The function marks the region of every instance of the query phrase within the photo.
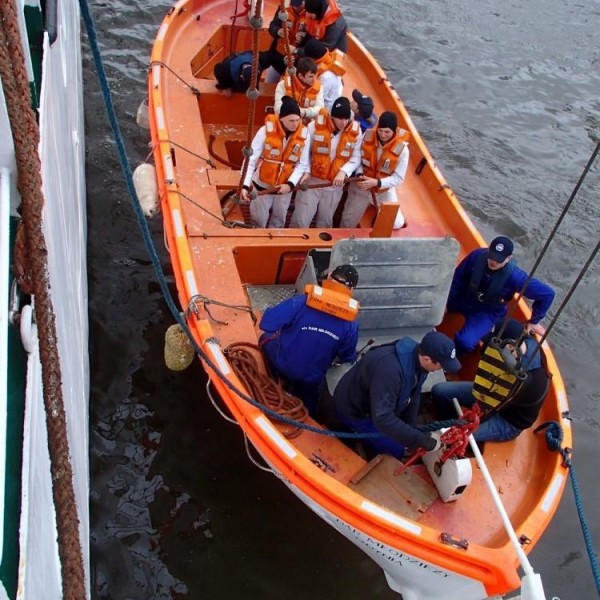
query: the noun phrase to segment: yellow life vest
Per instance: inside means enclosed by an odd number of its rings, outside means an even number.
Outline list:
[[[343,285],[331,280],[324,280],[322,286],[310,284],[305,286],[305,292],[307,296],[306,302],[307,306],[347,321],[353,321],[357,318],[360,306],[357,300],[351,298],[351,291]]]
[[[322,108],[315,120],[315,129],[311,145],[311,175],[332,182],[342,166],[350,159],[360,136],[360,125],[355,121],[350,121],[342,132],[333,160],[330,156],[331,144],[333,134],[334,124],[326,108]]]
[[[315,60],[318,67],[317,74],[317,78],[320,78],[323,73],[327,71],[332,71],[335,75],[342,76],[347,72],[343,66],[344,53],[337,49],[332,50],[334,51],[327,51],[325,55],[319,59]]]
[[[318,94],[321,88],[321,83],[315,78],[313,85],[308,87],[299,79],[297,75],[294,75],[292,85],[292,77],[287,73],[284,78],[285,95],[292,97],[296,100],[301,108],[309,108],[315,106]]]
[[[308,136],[307,126],[301,124],[289,137],[285,146],[286,135],[277,115],[268,115],[265,120],[266,136],[259,169],[259,176],[262,181],[273,187],[286,182],[289,178],[300,158]]]
[[[498,339],[493,338],[482,353],[477,369],[474,381],[472,393],[484,412],[498,408],[513,398],[525,381],[526,375],[508,349],[502,346]]]
[[[398,127],[395,136],[389,141],[384,146],[380,147],[377,132],[377,128],[369,129],[364,133],[362,146],[361,150],[363,171],[365,176],[373,178],[378,178],[390,176],[395,170],[410,137],[410,132]],[[382,151],[378,159],[377,152],[379,147]]]

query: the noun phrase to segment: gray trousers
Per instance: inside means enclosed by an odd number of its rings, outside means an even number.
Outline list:
[[[269,228],[284,228],[288,209],[291,199],[291,192],[287,194],[272,194],[260,195],[253,199],[250,204],[250,212],[252,224],[256,227],[262,228],[267,227],[267,221]]]
[[[343,187],[331,187],[302,191],[298,190],[295,201],[295,207],[289,227],[305,228],[309,227],[315,214],[317,215],[316,223],[316,227],[323,228],[331,228],[333,225],[333,216],[343,194]],[[310,178],[306,183],[321,183],[322,180]]]
[[[353,228],[357,226],[360,220],[369,204],[373,204],[373,198],[370,190],[363,190],[351,183],[348,189],[348,193],[340,224],[340,228]],[[390,202],[399,203],[394,188],[391,188],[377,195],[377,199],[378,203],[385,202]],[[397,229],[404,227],[405,219],[401,209],[399,209],[394,223],[393,229]]]

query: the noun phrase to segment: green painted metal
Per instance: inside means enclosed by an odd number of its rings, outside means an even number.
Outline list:
[[[22,346],[18,328],[10,327],[8,334],[8,372],[6,462],[6,475],[4,509],[4,541],[2,559],[0,566],[0,577],[10,598],[16,598],[19,555],[19,532],[21,496],[23,427],[24,421],[26,370],[27,356]],[[17,221],[16,217],[10,220],[10,246],[13,247]]]

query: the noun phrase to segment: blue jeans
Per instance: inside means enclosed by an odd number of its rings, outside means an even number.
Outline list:
[[[357,433],[378,433],[381,437],[367,438],[359,438],[363,445],[369,448],[377,454],[389,454],[400,460],[404,457],[405,447],[388,437],[384,437],[381,433],[375,426],[370,418],[360,419],[352,418],[342,414],[338,411],[336,411],[339,421],[350,430]]]
[[[472,313],[462,313],[465,317],[465,322],[462,328],[455,334],[454,339],[457,355],[462,355],[473,351],[484,336],[492,330],[497,318],[486,313],[482,312],[474,312]]]
[[[472,394],[473,382],[448,382],[434,385],[431,394],[439,419],[449,419],[458,418],[452,401],[455,397],[461,406],[471,407],[475,403],[475,399]],[[477,442],[496,441],[507,441],[516,438],[522,431],[507,421],[497,412],[493,412],[491,416],[481,423],[473,435]]]

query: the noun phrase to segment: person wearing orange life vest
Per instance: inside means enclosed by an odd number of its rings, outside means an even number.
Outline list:
[[[304,4],[307,18],[306,30],[308,35],[304,39],[304,45],[309,39],[314,38],[323,42],[329,50],[338,49],[345,53],[347,50],[347,33],[348,27],[345,19],[336,1],[337,0],[305,0]]]
[[[338,54],[344,56],[338,51],[329,51],[323,43],[317,39],[311,38],[307,42],[303,48],[305,56],[312,58],[315,62],[317,66],[317,72],[316,76],[322,87],[324,104],[326,109],[330,110],[335,100],[343,94],[343,87],[342,76],[345,71],[339,60]]]
[[[280,77],[285,73],[286,67],[284,60],[286,53],[284,38],[284,24],[281,18],[281,10],[278,5],[274,16],[269,26],[269,33],[273,39],[273,41],[268,51],[264,53],[268,58],[268,66],[272,67],[266,72],[266,82],[271,83],[278,82]],[[288,39],[292,51],[303,42],[306,32],[306,23],[307,19],[304,4],[304,0],[291,0],[290,6],[286,9],[287,17]]]
[[[250,211],[252,224],[257,227],[279,228],[284,227],[292,192],[302,176],[308,170],[309,142],[307,127],[302,124],[298,103],[292,98],[283,97],[279,115],[268,115],[265,120],[265,125],[258,130],[252,142],[248,165],[240,197],[241,201],[246,203],[250,201],[250,189],[251,184],[258,191],[273,190],[273,193],[258,195],[250,202]]]
[[[319,286],[307,285],[304,294],[297,295],[265,310],[259,326],[263,331],[259,343],[273,376],[283,378],[286,389],[303,400],[311,415],[316,416],[320,387],[324,381],[327,371],[336,359],[340,362],[353,362],[356,357],[356,348],[358,340],[358,325],[357,318],[359,305],[352,297],[352,291],[358,284],[358,272],[350,265],[341,265],[333,269],[328,279]]]
[[[319,114],[308,126],[310,141],[310,176],[304,183],[310,186],[324,185],[324,187],[306,189],[297,191],[294,211],[289,227],[309,227],[316,212],[316,227],[329,228],[333,226],[333,216],[342,196],[344,183],[360,164],[360,148],[362,135],[358,123],[352,120],[349,98],[340,97],[334,103],[329,113],[323,108]]]
[[[306,122],[315,118],[319,112],[324,107],[323,96],[323,91],[320,82],[316,79],[317,67],[315,61],[308,57],[303,57],[298,60],[296,67],[296,75],[286,74],[276,87],[274,99],[274,113],[279,113],[282,97],[286,96],[293,97],[299,104],[302,117]]]
[[[373,194],[375,192],[377,204],[384,202],[391,202],[398,203],[395,188],[403,183],[408,165],[409,159],[409,151],[407,141],[409,134],[404,130],[399,128],[396,113],[387,111],[381,114],[376,128],[367,130],[364,134],[362,144],[362,165],[357,171],[358,178],[362,176],[362,180],[350,184],[346,201],[340,224],[340,228],[352,228],[357,226],[367,206],[374,203]],[[397,229],[401,228],[405,222],[404,215],[399,207],[393,227]]]

